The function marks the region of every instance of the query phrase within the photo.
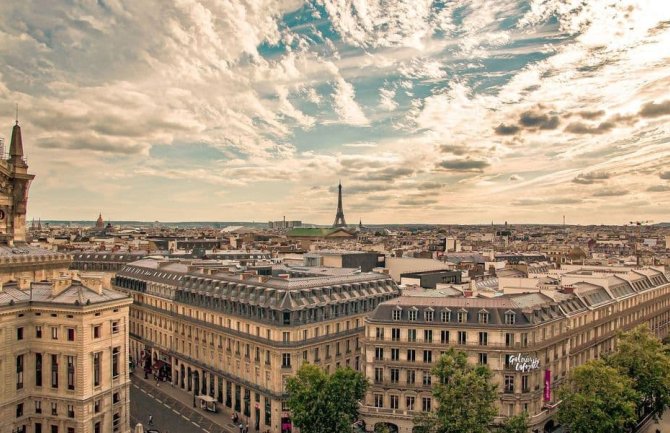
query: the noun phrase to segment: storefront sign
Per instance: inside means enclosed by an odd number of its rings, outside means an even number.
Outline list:
[[[551,401],[551,371],[547,369],[546,371],[545,369],[544,388],[544,401],[547,402]]]
[[[539,369],[540,363],[539,359],[528,355],[523,355],[519,353],[519,354],[509,356],[509,365],[517,371],[524,372],[528,372],[534,370]]]

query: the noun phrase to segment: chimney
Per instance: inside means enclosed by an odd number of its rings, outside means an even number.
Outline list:
[[[575,290],[574,286],[568,285],[564,286],[563,287],[563,293],[568,294],[574,294],[574,290]]]

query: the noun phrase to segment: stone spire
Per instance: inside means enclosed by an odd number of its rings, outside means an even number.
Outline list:
[[[10,160],[16,164],[20,164],[25,165],[23,158],[24,157],[22,140],[21,129],[19,125],[17,120],[13,128],[12,132],[9,152],[10,156]]]
[[[338,206],[336,215],[335,220],[332,226],[336,228],[341,227],[347,227],[344,216],[342,204],[342,186],[340,181],[338,188]]]

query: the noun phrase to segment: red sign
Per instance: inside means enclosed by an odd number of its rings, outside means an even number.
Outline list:
[[[544,388],[544,401],[547,402],[551,401],[551,371],[547,369],[546,371],[545,369]]]

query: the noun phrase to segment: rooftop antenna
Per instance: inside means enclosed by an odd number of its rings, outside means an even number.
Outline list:
[[[16,124],[18,125],[19,110],[19,106],[17,102],[16,104]]]

